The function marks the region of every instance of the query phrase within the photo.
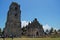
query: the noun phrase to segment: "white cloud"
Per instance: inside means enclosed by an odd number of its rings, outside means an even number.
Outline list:
[[[21,27],[25,27],[24,26],[28,25],[29,22],[27,21],[22,21],[21,23]]]
[[[48,29],[49,31],[51,29],[51,25],[50,27],[47,23],[46,25],[43,25],[44,30]]]
[[[55,31],[55,28],[57,30],[59,29],[53,26],[49,26],[48,24],[44,25],[43,26],[44,30],[48,29],[49,31],[52,27]]]

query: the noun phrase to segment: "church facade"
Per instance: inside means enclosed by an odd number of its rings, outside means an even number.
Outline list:
[[[26,33],[25,34],[29,37],[43,37],[44,35],[44,31],[42,26],[38,21],[36,17],[33,21],[26,26]]]

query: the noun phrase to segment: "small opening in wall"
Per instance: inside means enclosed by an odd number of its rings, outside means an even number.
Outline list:
[[[14,15],[17,16],[17,14]]]
[[[15,7],[15,10],[17,10],[17,7]]]

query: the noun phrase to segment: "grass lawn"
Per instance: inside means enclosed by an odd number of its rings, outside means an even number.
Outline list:
[[[13,40],[60,40],[60,38],[14,38]],[[11,40],[13,39],[11,38],[5,38],[5,40]],[[1,37],[0,40],[3,40]]]

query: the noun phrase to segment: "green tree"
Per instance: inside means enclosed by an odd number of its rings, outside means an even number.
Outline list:
[[[49,34],[53,33],[53,30],[55,29],[51,28]]]
[[[57,31],[60,32],[60,29]]]
[[[2,35],[2,31],[0,27],[0,35]]]
[[[47,30],[46,28],[46,34],[50,33],[49,32],[48,28]]]
[[[22,30],[22,35],[25,35],[27,29],[25,28],[27,27],[23,27]]]
[[[55,34],[57,34],[56,28],[54,31]]]

